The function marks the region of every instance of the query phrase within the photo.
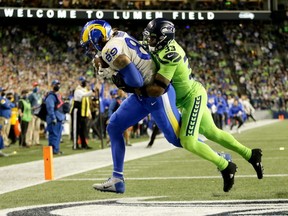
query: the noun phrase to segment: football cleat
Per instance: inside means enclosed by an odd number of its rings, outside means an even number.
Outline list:
[[[233,186],[234,182],[234,178],[237,168],[236,164],[232,163],[234,162],[229,162],[228,166],[222,171],[221,172],[224,182],[223,190],[224,192],[228,192]]]
[[[263,177],[263,173],[264,169],[261,160],[262,162],[262,150],[260,149],[252,149],[252,153],[251,158],[247,161],[250,163],[251,163],[257,174],[258,179],[262,179]]]
[[[112,177],[108,179],[108,180],[101,184],[94,184],[93,187],[95,189],[104,192],[122,193],[126,192],[125,191],[125,183],[123,178],[120,178]]]

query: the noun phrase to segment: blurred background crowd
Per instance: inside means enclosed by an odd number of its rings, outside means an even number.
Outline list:
[[[288,69],[287,65],[288,59],[287,51],[288,47],[288,24],[276,25],[272,23],[254,23],[250,22],[218,23],[218,25],[203,22],[203,23],[184,25],[176,22],[176,40],[186,49],[193,72],[194,77],[203,83],[208,91],[216,91],[221,90],[223,94],[238,96],[242,94],[247,94],[251,100],[252,105],[257,109],[288,109]],[[63,97],[70,98],[75,87],[75,82],[79,76],[84,75],[92,83],[96,83],[94,72],[90,59],[86,57],[79,43],[79,34],[81,26],[68,26],[44,23],[40,25],[9,25],[0,27],[0,43],[1,51],[0,55],[1,87],[16,93],[24,89],[32,90],[32,82],[38,82],[42,91],[49,90],[49,83],[54,79],[60,79]],[[138,27],[133,26],[133,22],[124,25],[112,22],[113,26],[128,32],[140,40],[145,23]],[[110,92],[110,85],[107,81],[106,92]]]
[[[210,22],[206,21],[188,22],[175,21],[176,31],[176,39],[185,49],[189,58],[194,78],[202,82],[210,95],[217,99],[217,95],[221,94],[228,104],[229,99],[237,99],[246,94],[254,110],[270,110],[288,112],[288,24],[287,20],[282,22],[264,21],[216,21]],[[0,27],[0,55],[1,91],[5,89],[5,94],[13,95],[13,103],[17,104],[22,92],[26,90],[28,95],[34,91],[36,82],[39,93],[42,97],[51,89],[51,81],[57,79],[62,83],[60,92],[64,100],[69,102],[73,97],[74,90],[77,86],[79,76],[84,76],[93,88],[103,89],[103,100],[112,100],[111,91],[116,88],[109,80],[101,81],[95,77],[94,69],[89,58],[84,53],[79,43],[80,31],[87,20],[69,21],[43,20],[33,21],[23,20],[20,24],[18,19],[11,19],[10,22],[2,23]],[[100,7],[103,3],[107,7],[106,1],[8,1],[2,0],[0,6],[8,6],[51,7],[65,7],[74,8]],[[133,21],[125,21],[125,25],[122,21],[108,20],[112,26],[129,33],[138,40],[142,40],[142,32],[148,21],[137,21],[137,27]],[[130,1],[110,1],[115,7]],[[160,3],[166,9],[162,1],[151,1],[149,7]],[[99,99],[97,95],[93,98],[100,105]],[[187,1],[185,5],[191,7],[191,2]],[[240,1],[232,1],[239,5]],[[216,112],[211,106],[211,112]],[[100,5],[89,6],[93,3]],[[109,5],[109,10],[114,8]],[[258,5],[263,7],[263,3]],[[225,123],[229,123],[226,118]]]
[[[136,1],[126,0],[62,0],[23,0],[0,0],[0,6],[21,7],[53,8],[70,8],[85,9],[89,8],[100,9],[107,9],[112,10],[116,9],[129,10],[182,10],[264,10],[268,9],[268,0],[222,0],[224,1],[216,0],[167,0],[169,1],[161,0],[138,0]]]

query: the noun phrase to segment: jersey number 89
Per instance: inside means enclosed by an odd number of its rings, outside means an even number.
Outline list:
[[[140,58],[144,60],[149,60],[151,58],[150,56],[137,41],[132,39],[133,38],[125,38],[125,41],[128,47],[131,49],[135,50],[137,54],[139,57]],[[109,53],[106,53],[106,58],[109,63],[117,53],[118,51],[115,46],[114,49],[113,47]],[[142,51],[141,49],[142,47]]]

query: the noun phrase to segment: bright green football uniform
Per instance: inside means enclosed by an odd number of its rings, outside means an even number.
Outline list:
[[[183,148],[198,155],[203,158],[212,162],[222,171],[228,166],[228,161],[221,157],[216,153],[207,145],[203,145],[198,139],[199,132],[208,139],[238,153],[247,160],[251,158],[252,150],[241,144],[229,133],[219,129],[215,125],[210,112],[207,106],[207,93],[204,87],[198,82],[193,79],[191,75],[191,70],[189,66],[188,60],[184,51],[176,41],[172,40],[162,49],[153,54],[154,59],[159,73],[167,79],[171,80],[176,92],[176,102],[178,107],[182,114],[182,120],[180,134],[180,138]]]

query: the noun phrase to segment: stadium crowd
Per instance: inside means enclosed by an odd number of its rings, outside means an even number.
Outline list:
[[[0,6],[17,7],[25,7],[48,8],[66,8],[89,9],[102,9],[113,10],[117,9],[128,10],[267,10],[268,3],[264,0],[252,1],[229,0],[225,1],[201,0],[195,0],[189,1],[185,0],[181,1],[177,0],[173,1],[153,0],[155,1],[142,1],[144,0],[134,1],[125,0],[123,1],[93,0],[60,0],[56,1],[50,0],[51,1],[37,0],[28,1],[22,0],[17,1],[11,0],[0,0]]]
[[[194,78],[204,83],[208,92],[216,97],[219,91],[227,101],[229,97],[237,98],[247,94],[254,109],[264,109],[288,111],[288,69],[287,65],[288,59],[288,36],[287,23],[279,24],[260,22],[256,24],[249,22],[222,22],[217,25],[206,22],[184,24],[176,23],[176,38],[187,51]],[[42,97],[50,89],[52,80],[57,79],[61,82],[61,93],[64,99],[70,100],[76,87],[79,76],[85,76],[89,82],[90,86],[95,86],[99,89],[104,85],[104,96],[110,100],[110,93],[115,87],[109,80],[101,81],[95,77],[91,60],[86,56],[79,44],[79,34],[81,27],[77,25],[49,24],[42,23],[41,25],[0,25],[0,56],[1,88],[7,90],[4,92],[14,94],[16,104],[22,91],[27,90],[30,94],[34,88],[33,83],[37,82]],[[147,23],[137,27],[127,21],[126,25],[115,23],[115,27],[128,32],[141,41],[143,28]]]
[[[180,25],[176,29],[176,38],[187,51],[194,77],[205,84],[207,90],[220,90],[224,93],[237,95],[248,94],[255,109],[287,109],[288,91],[287,78],[287,67],[288,31],[282,31],[281,26],[262,23],[223,23],[216,25],[203,22],[198,24]],[[47,24],[40,26],[0,26],[0,39],[1,50],[0,57],[0,66],[2,77],[1,87],[19,93],[24,89],[32,89],[32,82],[38,82],[42,90],[49,90],[49,83],[54,79],[60,79],[63,97],[70,97],[75,87],[75,81],[80,75],[84,75],[93,83],[99,82],[94,76],[93,67],[89,58],[85,56],[83,51],[79,44],[79,37],[80,27]],[[143,27],[134,28],[128,25],[119,27],[141,40]],[[111,90],[109,81],[106,86],[107,93]]]

